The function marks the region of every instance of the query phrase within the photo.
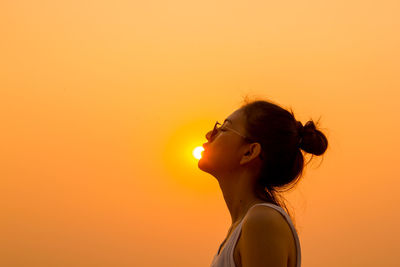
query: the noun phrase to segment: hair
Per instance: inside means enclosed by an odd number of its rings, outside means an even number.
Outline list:
[[[310,162],[314,155],[322,155],[326,150],[328,146],[328,142],[326,137],[321,131],[316,128],[316,123],[311,119],[303,126],[301,122],[296,120],[291,107],[290,112],[276,104],[269,101],[257,99],[255,100],[250,100],[246,97],[240,109],[244,112],[246,120],[245,125],[246,135],[249,142],[258,142],[261,146],[261,151],[260,156],[262,160],[259,176],[257,180],[257,192],[261,198],[284,209],[294,222],[294,220],[286,205],[283,197],[280,193],[293,188],[298,182],[302,175],[304,166]],[[304,165],[304,157],[301,150],[312,155],[308,162]]]

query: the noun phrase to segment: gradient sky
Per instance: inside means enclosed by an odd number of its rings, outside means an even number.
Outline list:
[[[356,1],[352,0],[318,1],[97,1],[35,1],[3,0],[0,5],[0,265],[9,267],[130,266],[209,266],[230,225],[230,217],[216,178],[198,169],[192,150],[206,141],[205,135],[217,119],[221,121],[239,107],[245,95],[270,99],[287,108],[293,108],[296,118],[304,124],[310,119],[320,120],[320,129],[328,136],[329,146],[324,158],[314,157],[297,187],[284,195],[294,213],[302,250],[302,267],[397,266],[400,235],[398,210],[400,177],[398,173],[400,137],[398,104],[400,83],[400,6],[399,1]]]

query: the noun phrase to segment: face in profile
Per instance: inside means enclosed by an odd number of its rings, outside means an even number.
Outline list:
[[[220,174],[231,172],[240,166],[240,161],[243,151],[243,146],[244,142],[243,137],[239,134],[245,135],[245,116],[239,108],[227,117],[224,122],[219,122],[223,125],[218,125],[216,130],[214,131],[214,135],[212,135],[212,129],[206,133],[207,142],[203,144],[204,150],[201,158],[198,162],[198,168],[216,177]]]

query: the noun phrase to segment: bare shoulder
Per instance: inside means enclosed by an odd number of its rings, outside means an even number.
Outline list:
[[[287,230],[291,231],[287,221],[281,213],[275,209],[271,207],[262,205],[257,205],[252,208],[248,213],[246,217],[243,222],[243,228],[255,227],[259,227],[266,228],[266,226],[272,227],[276,230],[287,231]]]
[[[286,220],[280,212],[270,207],[261,205],[257,205],[250,210],[243,222],[241,237],[241,245],[240,252],[242,260],[242,266],[265,266],[266,262],[269,266],[287,266],[289,256],[291,248],[291,230]]]

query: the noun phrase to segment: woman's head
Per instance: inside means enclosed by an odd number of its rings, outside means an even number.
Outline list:
[[[250,142],[249,138],[245,137],[246,129],[245,115],[242,109],[238,109],[228,116],[223,123],[212,130],[210,130],[206,135],[208,142],[202,145],[205,149],[199,162],[199,168],[217,177],[223,176],[223,174],[236,172],[240,169],[246,168],[254,170],[260,169],[261,163],[260,159],[257,159],[261,151],[261,145],[256,142]]]
[[[211,131],[206,134],[208,142],[203,145],[205,149],[203,153],[204,159],[201,163],[199,160],[199,168],[216,176],[225,173],[232,173],[240,169],[247,169],[254,172],[258,195],[275,204],[286,207],[277,197],[276,193],[296,184],[302,173],[304,165],[304,158],[301,150],[312,155],[321,155],[326,151],[328,144],[327,138],[316,126],[312,120],[308,121],[305,125],[295,119],[294,114],[275,104],[270,101],[260,100],[249,101],[245,100],[244,104],[230,115],[224,123],[211,139]]]

